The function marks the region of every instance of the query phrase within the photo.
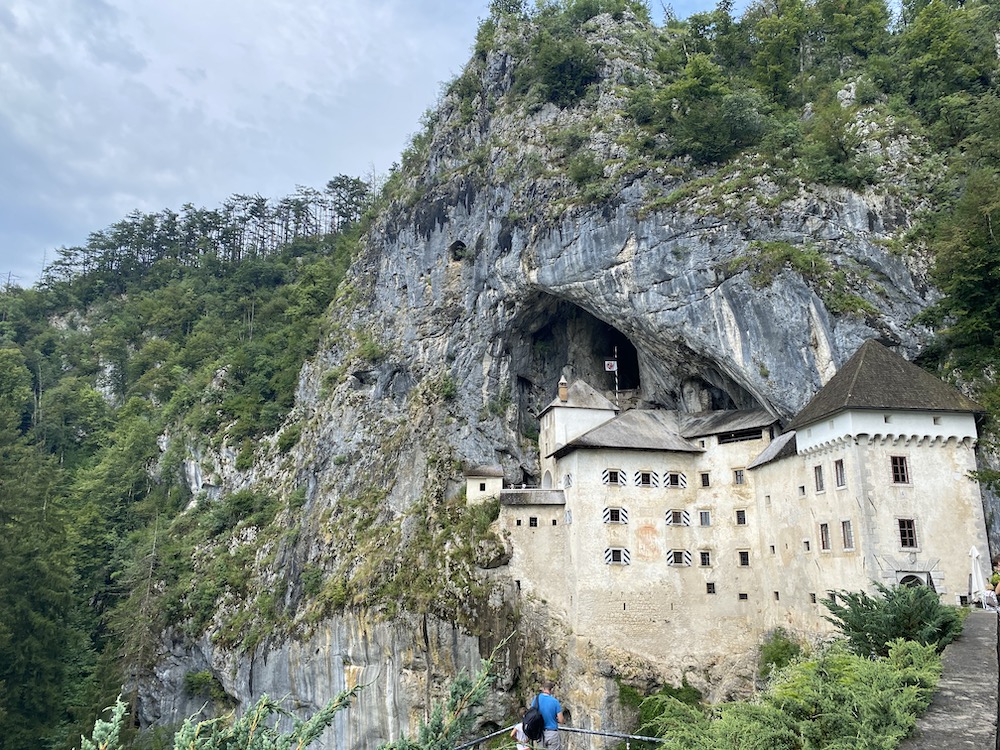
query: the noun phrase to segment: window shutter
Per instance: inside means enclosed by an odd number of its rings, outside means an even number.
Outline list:
[[[620,513],[621,523],[626,524],[628,523],[628,514],[626,508],[621,508]]]
[[[678,473],[679,481],[679,485],[682,489],[687,487],[687,479],[685,473]]]
[[[623,487],[626,483],[626,475],[623,469],[618,469],[618,484]]]
[[[610,548],[606,548],[604,556],[605,562],[607,564],[612,564],[612,558],[613,550]]]
[[[691,518],[690,513],[687,509],[682,512],[682,525],[687,526],[691,526]]]
[[[611,522],[611,508],[605,507],[603,511],[603,523],[607,524]]]
[[[685,550],[683,554],[684,564],[686,566],[692,566],[692,554],[689,550]]]
[[[610,484],[610,469],[604,469],[602,475],[602,480],[604,484]]]
[[[622,559],[622,564],[626,565],[630,565],[630,554],[628,550],[623,547],[621,551]]]

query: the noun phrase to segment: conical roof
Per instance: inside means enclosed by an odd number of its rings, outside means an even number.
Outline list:
[[[846,410],[866,410],[980,412],[983,408],[954,388],[874,340],[867,340],[790,423],[789,429],[799,429]]]

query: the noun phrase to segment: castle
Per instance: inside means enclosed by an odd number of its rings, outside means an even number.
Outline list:
[[[662,409],[620,409],[586,383],[560,381],[558,397],[540,412],[541,488],[504,488],[502,471],[485,467],[466,472],[469,502],[500,495],[500,523],[513,545],[509,571],[523,592],[543,601],[580,638],[618,648],[654,662],[695,666],[715,663],[727,653],[751,653],[767,632],[779,627],[798,633],[821,633],[830,629],[821,600],[834,590],[872,590],[872,583],[931,585],[945,603],[963,602],[969,593],[971,546],[988,556],[987,532],[979,485],[975,478],[978,404],[875,341],[867,341],[784,429],[766,409],[684,413]]]

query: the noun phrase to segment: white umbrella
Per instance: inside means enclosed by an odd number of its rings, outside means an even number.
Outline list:
[[[986,584],[980,561],[980,554],[976,546],[972,546],[969,552],[971,560],[970,591],[970,601],[982,601],[985,607],[984,597],[986,589]]]

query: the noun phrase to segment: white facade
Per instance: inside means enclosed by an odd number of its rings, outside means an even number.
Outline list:
[[[725,434],[679,435],[672,450],[600,444],[592,430],[619,418],[614,408],[574,408],[571,399],[557,400],[543,412],[540,433],[541,466],[549,478],[537,492],[502,493],[501,523],[514,547],[509,569],[523,592],[544,601],[580,638],[682,670],[707,670],[737,654],[750,653],[775,626],[809,634],[830,630],[821,600],[836,590],[871,590],[873,581],[889,585],[917,581],[932,585],[946,604],[968,594],[969,548],[974,544],[987,556],[988,545],[979,484],[974,480],[976,428],[972,413],[901,410],[847,410],[798,430],[795,444],[786,433],[773,443],[768,426]]]

